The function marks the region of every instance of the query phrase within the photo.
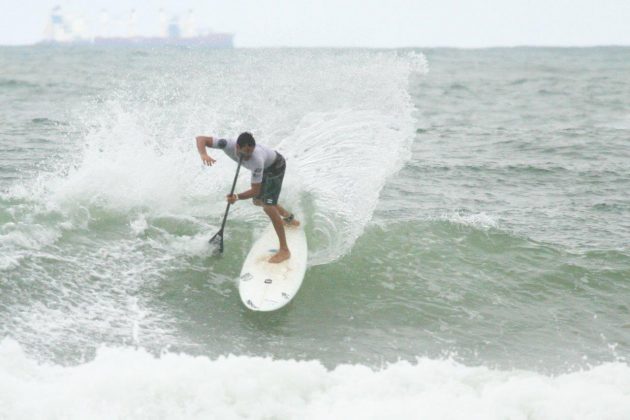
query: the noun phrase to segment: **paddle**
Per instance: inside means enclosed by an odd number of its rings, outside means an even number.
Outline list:
[[[218,248],[218,253],[223,253],[224,246],[223,245],[223,233],[227,219],[228,214],[231,204],[228,202],[225,212],[222,224],[220,229],[208,242],[216,247],[214,253],[216,254]],[[234,194],[235,187],[237,180],[243,157],[244,156],[240,155],[236,172],[230,193],[230,196]]]

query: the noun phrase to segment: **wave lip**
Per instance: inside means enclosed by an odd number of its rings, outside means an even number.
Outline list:
[[[323,418],[410,419],[419,417],[449,419],[563,419],[624,419],[630,417],[630,366],[620,362],[603,364],[587,370],[552,376],[526,371],[501,371],[483,367],[467,367],[451,360],[418,359],[415,363],[401,361],[376,370],[360,365],[341,365],[329,371],[318,361],[274,360],[260,357],[226,356],[213,360],[206,357],[167,353],[157,358],[144,351],[127,348],[101,348],[93,360],[77,366],[66,367],[40,364],[27,357],[17,342],[7,338],[0,343],[0,418],[97,418],[211,418],[223,419],[294,418],[319,419]]]
[[[467,214],[460,212],[456,212],[451,214],[443,213],[439,218],[439,220],[473,227],[485,230],[492,228],[498,228],[499,226],[498,222],[491,216],[483,212],[481,213]]]

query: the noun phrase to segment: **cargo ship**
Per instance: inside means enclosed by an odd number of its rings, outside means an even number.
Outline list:
[[[100,34],[91,36],[87,34],[85,20],[80,16],[68,16],[63,14],[60,7],[56,6],[52,11],[45,32],[45,39],[41,43],[50,44],[86,44],[116,46],[199,46],[213,48],[233,48],[234,33],[215,32],[208,30],[202,33],[195,27],[193,10],[188,10],[188,15],[184,20],[172,15],[168,20],[164,11],[160,10],[160,36],[140,36],[135,34],[136,11],[132,10],[129,16],[122,19],[110,20],[106,11],[101,11]],[[103,33],[118,32],[120,27],[125,27],[125,35],[104,35]]]

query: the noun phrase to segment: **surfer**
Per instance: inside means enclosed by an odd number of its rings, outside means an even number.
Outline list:
[[[246,200],[252,198],[255,205],[262,207],[271,220],[279,240],[279,251],[268,260],[272,263],[279,263],[290,258],[291,254],[287,244],[284,225],[293,226],[299,226],[299,221],[295,219],[294,215],[278,204],[279,197],[286,168],[285,158],[277,152],[262,145],[257,145],[251,133],[245,132],[239,135],[237,140],[229,139],[216,139],[210,136],[196,136],[196,142],[198,151],[204,164],[210,167],[217,161],[207,154],[206,148],[222,149],[226,155],[237,162],[242,155],[242,165],[252,172],[250,189],[244,192],[227,196],[227,201],[232,204],[239,200]]]

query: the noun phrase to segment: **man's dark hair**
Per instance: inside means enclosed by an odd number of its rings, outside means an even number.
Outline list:
[[[237,145],[241,148],[245,147],[246,146],[250,146],[254,147],[256,144],[255,140],[252,134],[248,132],[242,132],[238,137],[237,141]]]

